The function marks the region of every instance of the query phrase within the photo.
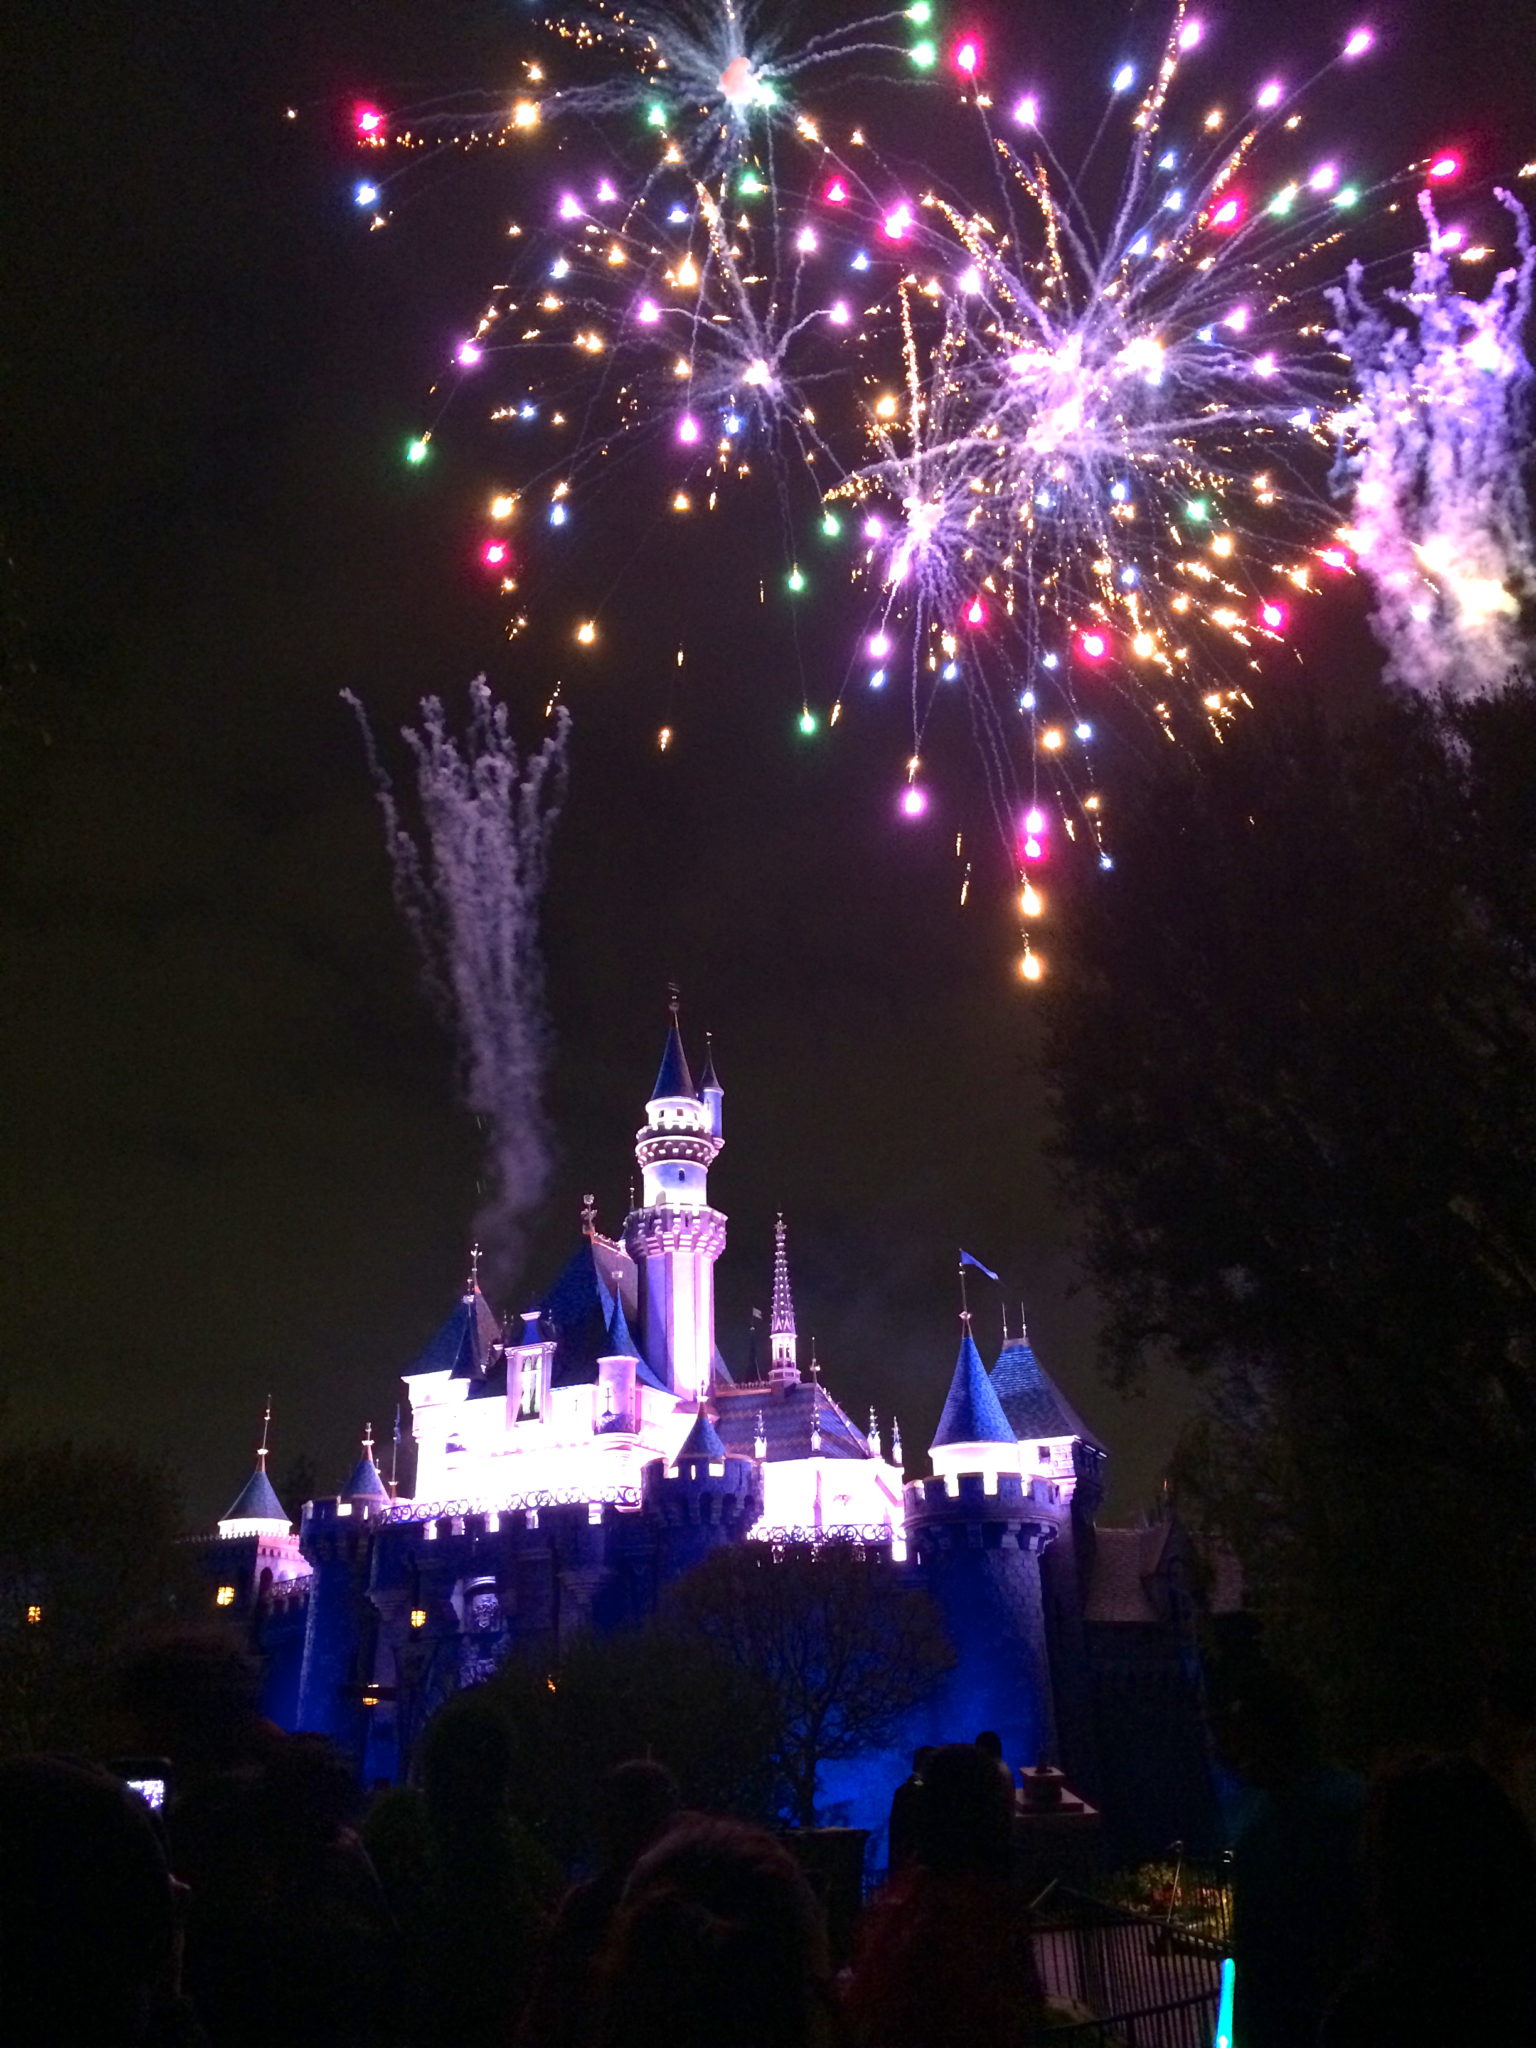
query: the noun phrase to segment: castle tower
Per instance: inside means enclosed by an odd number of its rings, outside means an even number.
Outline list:
[[[709,1388],[714,1350],[714,1264],[725,1244],[726,1218],[707,1204],[707,1173],[722,1147],[722,1091],[711,1061],[705,1071],[705,1097],[695,1090],[678,1027],[678,999],[674,990],[666,1048],[634,1152],[642,1175],[642,1204],[625,1219],[625,1245],[639,1272],[641,1352],[666,1387],[686,1402],[699,1402]]]
[[[796,1324],[787,1260],[785,1224],[781,1213],[776,1221],[770,1324],[771,1359],[769,1381],[773,1386],[791,1386],[799,1383]]]
[[[940,1605],[958,1660],[926,1710],[929,1739],[952,1739],[956,1731],[999,1730],[1008,1762],[1030,1766],[1055,1759],[1054,1709],[1041,1578],[1041,1553],[1055,1540],[1067,1512],[1049,1482],[1022,1477],[1017,1442],[975,1346],[967,1316],[947,1399],[930,1453],[935,1477],[906,1487],[906,1527],[925,1585]]]

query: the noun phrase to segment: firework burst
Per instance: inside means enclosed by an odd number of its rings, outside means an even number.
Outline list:
[[[1362,520],[1342,535],[1326,483],[1332,456],[1394,467],[1381,407],[1364,414],[1351,374],[1376,361],[1358,283],[1348,336],[1327,304],[1368,219],[1373,260],[1406,259],[1400,193],[1454,179],[1460,160],[1443,152],[1385,178],[1309,143],[1304,118],[1324,77],[1370,53],[1371,31],[1351,29],[1303,80],[1222,78],[1224,106],[1198,95],[1212,40],[1181,0],[1143,78],[1129,61],[1115,69],[1100,129],[1074,178],[1057,158],[1037,90],[995,90],[987,53],[974,35],[941,51],[928,2],[805,36],[785,14],[716,0],[555,16],[547,54],[526,66],[527,92],[472,136],[599,138],[596,162],[561,142],[562,181],[544,186],[531,157],[517,183],[534,210],[514,224],[519,263],[462,341],[411,459],[424,461],[450,407],[496,379],[490,416],[518,433],[515,483],[491,500],[491,529],[472,540],[505,592],[537,590],[537,547],[514,577],[499,522],[525,504],[557,529],[633,455],[664,513],[709,513],[728,490],[769,493],[785,603],[812,601],[801,557],[815,544],[846,550],[841,586],[863,583],[868,605],[840,622],[844,648],[804,666],[797,724],[807,738],[838,722],[851,684],[909,705],[905,731],[870,711],[900,761],[899,815],[932,816],[922,769],[931,721],[957,695],[967,702],[1003,841],[1026,899],[1056,823],[1110,861],[1093,753],[1095,722],[1127,697],[1172,728],[1185,709],[1219,722],[1234,714],[1295,604],[1330,574],[1352,570]],[[958,125],[951,165],[970,162],[977,192],[901,171],[903,88]],[[368,108],[367,150],[414,149],[433,123]],[[596,647],[600,604],[586,604],[574,637]],[[1105,153],[1122,136],[1121,168],[1103,204]],[[368,205],[387,219],[378,177]],[[613,562],[593,580],[613,591]]]

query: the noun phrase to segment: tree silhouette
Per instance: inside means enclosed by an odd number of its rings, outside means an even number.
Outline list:
[[[1274,1643],[1309,1670],[1355,1740],[1444,1738],[1464,1726],[1470,1688],[1490,1663],[1536,1649],[1536,692],[1523,684],[1490,701],[1447,709],[1373,690],[1365,699],[1298,679],[1230,727],[1160,757],[1117,790],[1114,872],[1057,890],[1067,906],[1043,995],[1047,1066],[1060,1117],[1059,1160],[1085,1223],[1088,1272],[1107,1307],[1107,1361],[1127,1381],[1154,1350],[1181,1362],[1204,1388],[1203,1415],[1180,1460],[1185,1494],[1239,1549]]]
[[[955,1661],[936,1608],[926,1595],[904,1587],[881,1555],[844,1544],[771,1546],[749,1543],[720,1549],[670,1591],[662,1614],[663,1625],[708,1644],[748,1676],[767,1704],[770,1759],[798,1825],[814,1825],[821,1764],[854,1757],[893,1742],[902,1720]]]

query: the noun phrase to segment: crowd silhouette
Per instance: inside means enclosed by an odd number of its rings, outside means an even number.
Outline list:
[[[661,1763],[633,1758],[602,1775],[592,1853],[574,1883],[518,1817],[520,1762],[509,1724],[474,1690],[441,1715],[412,1786],[381,1793],[365,1816],[350,1763],[321,1737],[284,1734],[260,1718],[255,1667],[229,1643],[188,1638],[145,1650],[122,1675],[121,1730],[167,1783],[158,1809],[102,1764],[40,1755],[0,1762],[0,2048],[615,2048],[1025,2048],[1091,2017],[1045,1992],[1016,1852],[1015,1782],[996,1736],[920,1750],[891,1803],[888,1879],[864,1910],[850,1955],[829,1954],[826,1915],[796,1841],[734,1817],[691,1811]],[[1241,2048],[1417,2048],[1476,2040],[1481,2048],[1536,2048],[1536,1853],[1526,1816],[1536,1750],[1536,1687],[1512,1672],[1491,1681],[1480,1725],[1460,1752],[1398,1759],[1367,1787],[1325,1759],[1306,1695],[1268,1671],[1221,1701],[1216,1730],[1241,1800],[1234,1828],[1234,1932]]]

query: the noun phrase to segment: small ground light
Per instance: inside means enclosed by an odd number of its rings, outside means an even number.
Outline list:
[[[43,1618],[43,1610],[41,1605],[37,1603],[30,1603],[26,1609],[26,1621],[28,1625],[39,1625]]]
[[[418,1631],[424,1628],[427,1622],[427,1613],[425,1609],[419,1608],[413,1608],[410,1612],[409,1619],[411,1628]]]
[[[223,1608],[231,1606],[235,1598],[235,1587],[230,1584],[222,1584],[216,1589],[215,1600],[216,1606]]]

